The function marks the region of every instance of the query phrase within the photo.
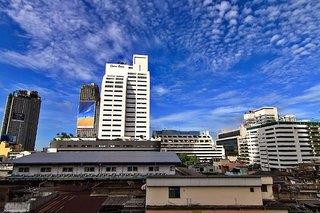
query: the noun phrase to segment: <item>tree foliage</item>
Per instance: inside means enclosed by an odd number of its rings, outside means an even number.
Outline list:
[[[60,132],[62,133],[57,133],[56,138],[70,138],[74,137],[74,135],[70,133],[69,134],[65,132]]]
[[[179,153],[178,155],[180,159],[181,160],[183,165],[186,166],[194,165],[199,163],[199,159],[194,155],[189,155],[185,153]]]

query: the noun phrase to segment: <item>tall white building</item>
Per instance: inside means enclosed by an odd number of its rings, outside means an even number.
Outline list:
[[[103,139],[130,138],[136,139],[140,138],[149,139],[150,119],[150,75],[148,69],[148,56],[144,55],[133,55],[133,65],[119,64],[106,64],[106,68],[102,83],[101,92],[101,99],[99,123],[99,129],[98,138]]]

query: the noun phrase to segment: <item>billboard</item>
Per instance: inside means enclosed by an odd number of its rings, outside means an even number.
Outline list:
[[[77,122],[77,128],[94,128],[95,110],[95,101],[85,101],[87,102],[81,101],[79,105],[78,115]]]

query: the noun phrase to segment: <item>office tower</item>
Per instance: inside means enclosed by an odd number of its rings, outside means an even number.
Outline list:
[[[182,153],[190,155],[194,155],[198,158],[200,162],[207,162],[211,161],[215,159],[221,159],[225,158],[225,151],[222,145],[215,145],[211,136],[207,130],[202,132],[198,131],[188,131],[166,130],[160,131],[155,131],[152,137],[161,138],[161,151],[175,152],[176,154]]]
[[[21,144],[23,150],[31,151],[34,150],[37,131],[40,109],[41,101],[40,97],[36,91],[31,91],[19,90],[12,93],[8,95],[6,106],[1,134],[9,136],[11,142]]]
[[[106,64],[106,70],[103,78],[101,92],[101,102],[99,124],[99,133],[98,135],[100,139],[107,139],[126,138],[139,139],[141,138],[148,139],[149,135],[150,99],[150,78],[148,68],[148,56],[142,55],[133,55],[133,65],[119,64]]]
[[[79,105],[78,117],[77,122],[77,136],[80,137],[84,138],[91,137],[97,137],[98,133],[99,114],[100,98],[100,94],[98,85],[91,83],[92,84],[83,85],[80,90]]]
[[[245,113],[244,116],[244,126],[247,127],[262,124],[279,120],[277,108],[273,107],[262,107],[262,108],[251,110]]]
[[[218,145],[222,145],[225,149],[226,156],[237,156],[239,153],[239,142],[241,138],[245,135],[245,128],[242,126],[241,125],[238,129],[228,130],[224,130],[217,134],[217,138],[215,143]]]

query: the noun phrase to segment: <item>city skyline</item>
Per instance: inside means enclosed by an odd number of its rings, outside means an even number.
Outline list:
[[[17,89],[37,90],[42,98],[42,104],[36,145],[38,149],[48,145],[49,141],[59,132],[76,132],[76,122],[80,86],[92,82],[101,85],[105,64],[120,61],[130,64],[133,53],[148,55],[151,80],[151,130],[160,129],[200,130],[209,129],[214,132],[224,128],[235,128],[242,120],[243,113],[250,109],[265,106],[277,106],[281,114],[294,114],[301,119],[320,119],[319,49],[320,37],[320,4],[315,1],[270,1],[266,3],[255,1],[244,3],[235,0],[229,1],[214,1],[206,0],[201,2],[189,1],[186,5],[180,2],[168,1],[152,3],[129,1],[125,4],[103,1],[89,2],[53,2],[47,5],[30,1],[23,4],[6,1],[0,4],[0,75],[0,119],[3,120],[3,112],[7,95]]]

